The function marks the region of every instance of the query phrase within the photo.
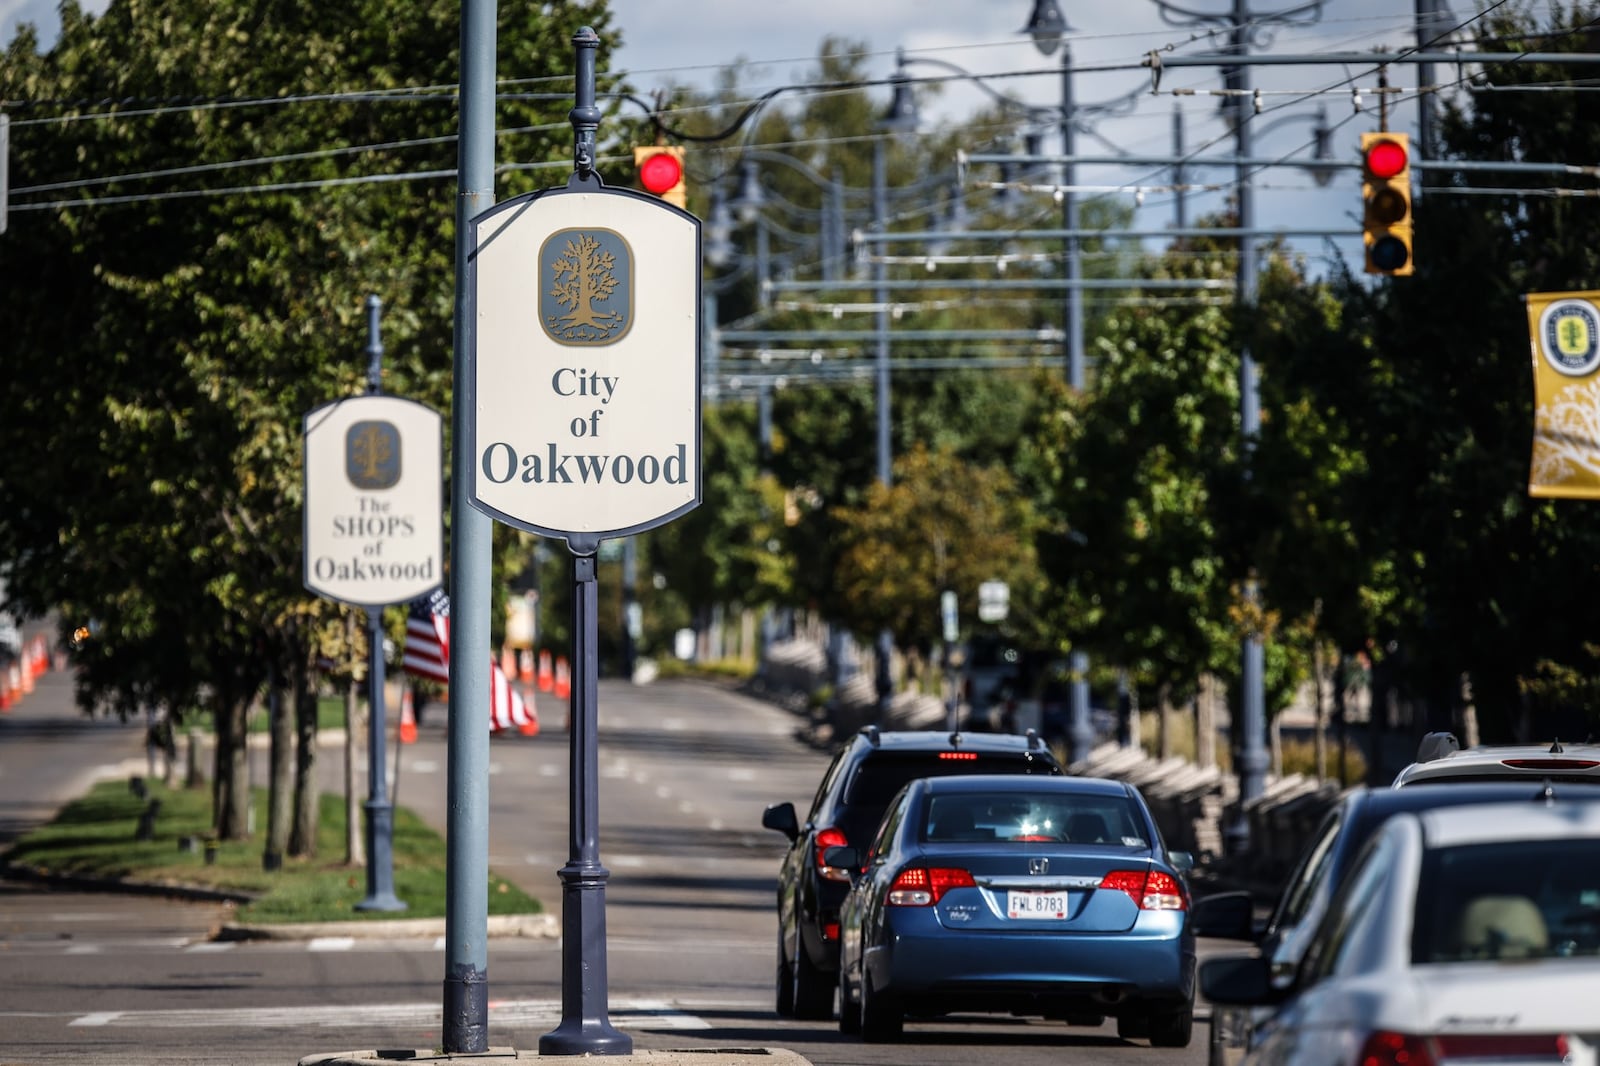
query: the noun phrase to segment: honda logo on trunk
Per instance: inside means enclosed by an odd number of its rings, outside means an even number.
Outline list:
[[[1035,875],[1042,875],[1047,873],[1049,868],[1049,860],[1045,857],[1033,857],[1029,859],[1028,865],[1029,873]]]

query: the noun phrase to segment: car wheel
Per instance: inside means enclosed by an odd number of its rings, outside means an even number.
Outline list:
[[[793,977],[792,994],[793,1017],[805,1020],[831,1020],[833,1016],[833,999],[835,980],[812,963],[803,943],[800,943],[792,970]]]
[[[1186,1048],[1191,1041],[1193,1024],[1193,1012],[1192,1005],[1185,1005],[1181,1010],[1154,1015],[1149,1021],[1149,1037],[1152,1047],[1175,1048]]]
[[[873,991],[871,978],[863,971],[860,983],[860,1032],[863,1038],[870,1042],[887,1042],[896,1040],[903,1034],[904,1014],[896,998],[890,994]]]
[[[794,1016],[794,991],[790,967],[786,954],[783,936],[780,929],[777,946],[777,963],[775,981],[775,1010],[779,1017],[787,1018]]]
[[[1150,1028],[1150,1021],[1147,1015],[1140,1013],[1120,1015],[1117,1019],[1117,1032],[1119,1037],[1125,1040],[1144,1039],[1149,1036]]]
[[[849,1035],[860,1034],[862,1027],[862,1011],[858,991],[856,1000],[852,1001],[850,994],[851,984],[846,974],[841,969],[838,988],[839,995],[838,1012],[839,1028],[841,1033]]]

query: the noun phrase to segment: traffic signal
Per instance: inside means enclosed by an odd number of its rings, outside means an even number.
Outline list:
[[[680,208],[686,209],[687,192],[683,162],[685,150],[680,146],[637,146],[632,150],[641,188]]]
[[[1408,276],[1414,273],[1412,191],[1411,187],[1409,137],[1405,133],[1377,132],[1361,134],[1363,215],[1363,234],[1366,272],[1392,276]]]

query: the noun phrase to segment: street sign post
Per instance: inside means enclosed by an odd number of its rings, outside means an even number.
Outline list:
[[[467,248],[466,383],[458,383],[456,401],[468,414],[462,446],[470,458],[469,503],[494,518],[534,534],[565,539],[573,556],[572,624],[574,673],[570,693],[571,796],[569,861],[562,868],[562,1021],[539,1040],[540,1055],[629,1054],[633,1041],[608,1021],[604,890],[610,874],[599,861],[597,559],[601,541],[652,529],[698,506],[701,498],[700,326],[701,226],[699,219],[665,200],[604,184],[595,170],[595,135],[601,116],[595,96],[595,55],[601,42],[591,27],[575,33],[574,171],[565,186],[526,194],[490,208],[470,220]]]
[[[368,296],[369,393],[324,404],[305,415],[303,438],[304,515],[303,580],[307,588],[328,598],[366,609],[369,639],[369,796],[366,809],[367,896],[355,905],[357,910],[398,911],[407,907],[394,893],[392,853],[392,809],[384,776],[384,668],[382,608],[419,597],[441,583],[443,546],[442,419],[438,412],[414,401],[380,394],[382,344],[379,335],[380,299]]]

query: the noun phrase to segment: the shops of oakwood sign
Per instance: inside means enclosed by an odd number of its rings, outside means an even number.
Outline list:
[[[700,223],[694,216],[658,199],[590,180],[518,197],[495,206],[473,219],[468,281],[473,302],[473,332],[467,354],[472,393],[467,444],[473,457],[471,498],[475,507],[529,532],[591,542],[653,528],[695,507],[700,499]]]
[[[304,416],[304,584],[313,591],[349,605],[373,607],[411,600],[438,585],[442,577],[442,422],[438,412],[413,401],[385,395],[361,395],[322,405]]]

